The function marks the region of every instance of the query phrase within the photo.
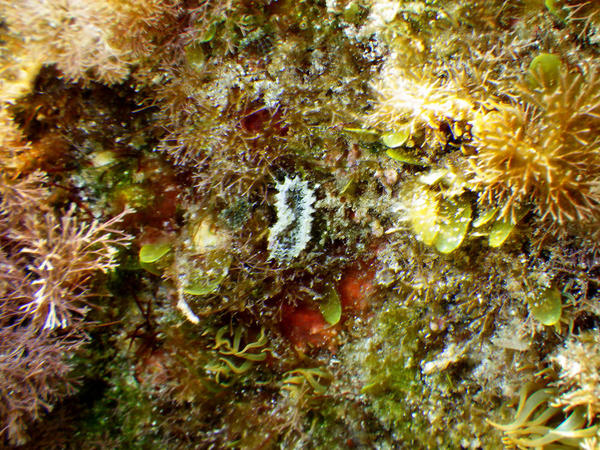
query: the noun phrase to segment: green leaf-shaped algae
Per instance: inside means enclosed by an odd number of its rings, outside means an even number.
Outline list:
[[[406,152],[401,151],[395,148],[388,148],[386,154],[391,158],[397,161],[407,164],[423,166],[427,166],[422,161],[414,157]]]
[[[204,269],[197,272],[190,280],[183,290],[184,293],[197,296],[202,296],[210,294],[216,291],[227,276],[232,259],[231,255],[218,253],[212,255],[206,260]]]
[[[203,280],[194,282],[185,287],[183,290],[184,293],[197,296],[202,296],[207,295],[216,291],[220,285],[222,280],[224,277],[214,282],[207,283]]]
[[[442,253],[450,253],[460,246],[466,234],[471,218],[472,210],[468,201],[460,199],[445,202],[443,206],[443,215],[445,219],[439,226],[439,230],[435,242],[436,249]]]
[[[328,324],[333,325],[337,324],[341,318],[342,308],[339,296],[337,292],[334,288],[331,288],[328,293],[325,297],[319,304],[319,306],[321,313]]]
[[[382,143],[389,148],[396,148],[401,146],[406,143],[410,136],[408,131],[404,130],[404,131],[390,133],[384,134],[381,138]]]
[[[490,247],[498,247],[504,243],[509,236],[513,230],[515,226],[509,219],[500,219],[493,224],[489,234],[489,243]]]
[[[546,53],[541,53],[532,60],[529,67],[529,81],[534,87],[538,87],[540,82],[542,83],[543,87],[547,88],[556,86],[560,78],[561,64],[561,60],[557,55]]]
[[[544,325],[555,325],[561,318],[562,309],[561,292],[554,287],[550,287],[544,289],[535,296],[534,300],[529,303],[529,309],[534,318]]]
[[[498,208],[492,208],[480,212],[480,213],[476,219],[474,220],[472,224],[474,228],[478,228],[488,223],[493,219],[495,215],[498,210]]]
[[[171,249],[171,245],[168,243],[159,243],[155,244],[146,244],[141,247],[139,253],[139,259],[141,263],[149,264],[157,261],[167,254]]]
[[[411,204],[409,211],[409,216],[412,228],[418,240],[428,245],[432,245],[435,241],[439,231],[438,220],[438,200],[436,194],[426,189],[418,187],[413,192]]]

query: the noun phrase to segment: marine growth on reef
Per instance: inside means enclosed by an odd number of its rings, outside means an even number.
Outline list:
[[[135,448],[450,448],[600,448],[600,256],[600,2],[585,0],[0,0],[0,448]]]

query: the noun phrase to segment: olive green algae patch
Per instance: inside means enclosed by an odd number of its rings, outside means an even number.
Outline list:
[[[430,315],[427,307],[419,304],[401,305],[399,298],[389,297],[372,324],[372,335],[359,346],[350,344],[349,351],[356,353],[352,358],[358,358],[362,367],[363,384],[361,391],[365,396],[369,410],[391,434],[393,441],[397,443],[435,448],[458,448],[468,443],[493,445],[494,439],[486,430],[485,420],[488,416],[489,404],[477,406],[476,399],[465,399],[462,393],[468,384],[462,382],[460,373],[452,370],[425,376],[421,368],[421,362],[427,359],[430,352],[435,353],[429,334]]]

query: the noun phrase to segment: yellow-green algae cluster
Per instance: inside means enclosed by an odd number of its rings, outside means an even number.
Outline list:
[[[600,300],[597,238],[600,217],[600,5],[590,0],[444,0],[59,0],[0,0],[0,125],[1,291],[0,331],[15,338],[0,345],[1,392],[19,393],[0,407],[3,446],[146,448],[501,448],[598,448],[600,412]],[[29,247],[18,244],[25,233],[48,234],[48,220],[30,220],[18,206],[43,187],[45,211],[74,214],[83,222],[105,221],[127,208],[121,227],[133,240],[119,250],[116,270],[98,267],[77,285],[54,282],[78,318],[60,329],[40,332],[34,345],[64,352],[60,373],[53,373],[19,343],[31,329],[20,305],[35,305],[44,292],[17,287],[51,283],[27,268]],[[285,248],[302,227],[302,246],[280,259],[272,247]],[[295,205],[308,205],[310,220],[277,217]],[[92,261],[99,248],[82,243],[82,260]],[[279,194],[286,179],[306,188]]]

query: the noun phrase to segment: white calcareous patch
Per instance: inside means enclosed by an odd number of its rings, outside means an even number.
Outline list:
[[[277,184],[276,205],[277,221],[270,229],[268,241],[269,258],[283,262],[287,262],[297,257],[309,242],[314,211],[313,204],[316,199],[314,192],[307,181],[303,181],[298,177],[290,178],[286,177],[283,182]]]

